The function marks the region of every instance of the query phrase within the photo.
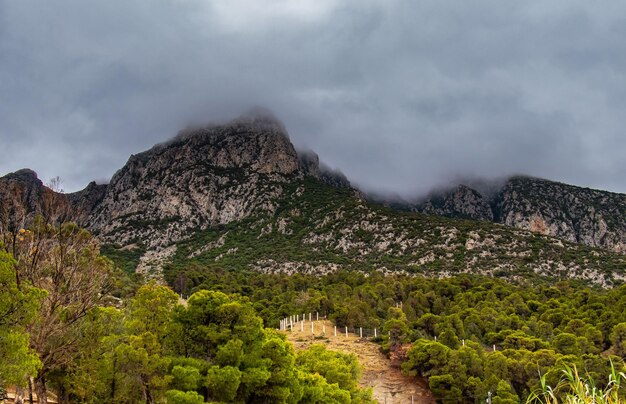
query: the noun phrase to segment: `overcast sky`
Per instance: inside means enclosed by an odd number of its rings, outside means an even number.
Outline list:
[[[433,0],[299,0],[249,1],[227,0],[146,0],[58,1],[0,0],[0,175],[29,166],[44,180],[59,175],[67,192],[81,189],[91,180],[106,180],[134,154],[169,138],[188,123],[230,119],[257,105],[271,109],[285,124],[296,147],[314,149],[328,165],[341,169],[352,181],[367,189],[413,195],[461,176],[498,177],[518,172],[580,185],[626,193],[626,2],[620,0],[593,2],[586,0],[481,0],[463,1]]]

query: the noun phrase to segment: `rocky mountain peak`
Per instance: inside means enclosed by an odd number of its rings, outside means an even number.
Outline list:
[[[94,212],[96,208],[102,201],[106,193],[109,184],[98,184],[94,181],[91,181],[83,190],[68,194],[67,197],[72,208],[72,212],[73,220],[82,225],[86,224],[89,220],[90,215]]]
[[[519,176],[509,179],[493,202],[493,208],[497,221],[503,224],[561,238],[565,240],[607,249],[626,254],[626,195],[574,186],[538,178]]]
[[[419,209],[424,213],[452,217],[489,221],[493,220],[493,214],[490,206],[483,196],[477,191],[467,186],[460,184],[453,189],[432,195],[427,199]]]
[[[500,184],[498,189],[484,188],[490,191],[482,193],[465,185],[461,185],[445,191],[434,192],[423,201],[407,208],[435,215],[492,221],[514,227],[560,238],[568,241],[606,249],[626,254],[626,195],[579,187],[528,176],[518,175],[510,178]]]
[[[25,168],[6,175],[1,179],[16,181],[26,183],[38,183],[43,185],[41,181],[38,177],[35,171]]]
[[[132,246],[140,242],[153,251],[165,250],[195,231],[240,220],[254,214],[259,215],[270,214],[276,210],[276,201],[284,194],[286,185],[307,175],[319,176],[319,161],[313,158],[305,168],[295,150],[282,123],[267,114],[254,113],[244,116],[224,124],[213,124],[202,127],[188,128],[169,141],[155,146],[148,151],[131,156],[126,165],[114,175],[101,201],[89,217],[88,226],[105,241],[123,246]]]
[[[12,227],[22,227],[36,215],[42,211],[43,199],[43,194],[45,187],[34,171],[29,169],[22,169],[6,175],[0,178],[0,219],[5,223],[11,222]]]

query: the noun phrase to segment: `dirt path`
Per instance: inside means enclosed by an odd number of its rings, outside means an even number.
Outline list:
[[[311,345],[317,343],[325,344],[329,349],[347,353],[352,353],[356,354],[363,370],[360,382],[361,387],[373,387],[373,397],[381,404],[408,403],[414,403],[427,404],[436,403],[424,380],[405,376],[399,369],[391,364],[393,363],[381,353],[377,344],[361,339],[351,334],[347,337],[338,331],[338,335],[334,337],[334,327],[330,321],[315,321],[315,333],[318,337],[322,335],[322,327],[325,326],[327,339],[316,339],[311,332],[311,323],[307,321],[304,325],[304,331],[300,331],[300,324],[294,324],[294,330],[286,332],[288,338],[294,345],[296,349],[305,349]]]

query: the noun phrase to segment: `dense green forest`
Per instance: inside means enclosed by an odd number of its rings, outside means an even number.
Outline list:
[[[0,259],[0,388],[25,388],[27,397],[33,389],[42,401],[54,390],[60,402],[129,403],[276,402],[293,403],[340,402],[366,403],[372,401],[370,391],[359,389],[357,382],[360,370],[355,356],[328,351],[321,345],[296,353],[283,334],[265,326],[248,297],[201,289],[183,302],[169,287],[141,281],[115,268],[110,260],[100,255],[97,242],[90,234],[70,223],[56,227],[39,219],[31,229],[4,234]]]
[[[248,297],[268,327],[278,327],[279,319],[291,314],[315,311],[326,313],[339,326],[374,328],[382,329],[381,350],[404,357],[403,370],[427,377],[432,391],[438,398],[452,401],[482,402],[491,390],[495,402],[519,402],[541,387],[541,381],[555,387],[559,382],[565,365],[579,369],[583,375],[600,386],[605,386],[611,373],[611,361],[618,370],[624,369],[622,359],[626,354],[626,286],[606,290],[587,286],[577,281],[560,281],[554,284],[542,278],[517,284],[496,278],[462,275],[446,279],[400,276],[384,276],[378,273],[342,272],[321,277],[298,274],[292,275],[269,275],[250,272],[215,270],[207,273],[192,265],[187,276],[197,282],[195,289],[211,288]]]
[[[0,385],[34,390],[41,398],[53,390],[61,402],[122,403],[295,402],[371,402],[371,392],[358,387],[359,366],[354,356],[328,351],[321,344],[297,353],[278,330],[279,319],[295,313],[325,312],[338,326],[379,328],[381,349],[401,359],[404,372],[426,377],[433,393],[444,402],[483,402],[490,392],[494,403],[518,403],[546,386],[559,386],[563,369],[574,368],[600,388],[609,384],[613,363],[615,373],[624,369],[622,359],[626,354],[626,286],[605,290],[566,280],[553,284],[541,279],[516,284],[496,278],[462,275],[442,280],[415,276],[384,276],[376,272],[344,271],[324,276],[264,274],[191,265],[180,270],[194,282],[183,291],[144,281],[120,268],[125,266],[101,255],[97,241],[90,234],[69,222],[59,227],[38,219],[30,228],[4,232],[0,257]]]

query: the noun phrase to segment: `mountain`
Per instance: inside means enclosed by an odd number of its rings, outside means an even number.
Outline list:
[[[522,176],[514,176],[502,184],[496,192],[480,192],[462,184],[455,188],[433,193],[423,200],[412,205],[405,204],[404,209],[449,217],[458,217],[476,220],[491,221],[513,227],[560,238],[567,241],[578,243],[626,254],[626,195],[578,187],[537,178]]]
[[[450,192],[432,197],[419,206],[423,212],[400,212],[365,200],[343,175],[324,166],[314,152],[296,152],[283,125],[267,113],[254,113],[224,124],[185,129],[171,140],[131,157],[106,186],[90,183],[84,190],[70,194],[57,193],[43,185],[34,172],[22,170],[0,178],[0,210],[6,219],[21,211],[24,224],[40,213],[48,215],[56,205],[56,216],[75,220],[98,236],[103,244],[103,251],[124,268],[166,280],[180,291],[186,291],[201,283],[204,275],[212,269],[252,270],[266,272],[302,272],[320,274],[343,269],[435,276],[449,276],[456,273],[478,273],[517,279],[541,276],[565,278],[576,277],[604,286],[624,281],[626,272],[626,257],[608,235],[623,222],[611,223],[606,213],[620,196],[589,190],[589,196],[568,199],[566,195],[559,195],[558,203],[568,202],[568,206],[544,201],[554,189],[530,188],[528,179],[511,179],[495,196],[488,198],[470,187],[460,186]],[[595,215],[589,224],[601,219],[608,224],[603,238],[596,230],[590,246],[573,243],[589,241],[560,232],[551,235],[552,223],[588,213],[591,208]],[[545,223],[543,227],[531,227],[540,212]],[[578,188],[556,185],[570,193]],[[581,219],[576,221],[577,226],[592,226]]]
[[[35,216],[43,211],[45,186],[38,178],[35,172],[29,169],[23,169],[12,173],[8,174],[0,178],[0,222],[7,224],[9,228],[20,228],[25,226],[25,224],[33,220]]]
[[[432,195],[421,207],[422,212],[428,214],[471,219],[475,220],[494,221],[494,216],[492,210],[487,200],[477,191],[464,185],[458,185],[455,189],[440,195]]]

